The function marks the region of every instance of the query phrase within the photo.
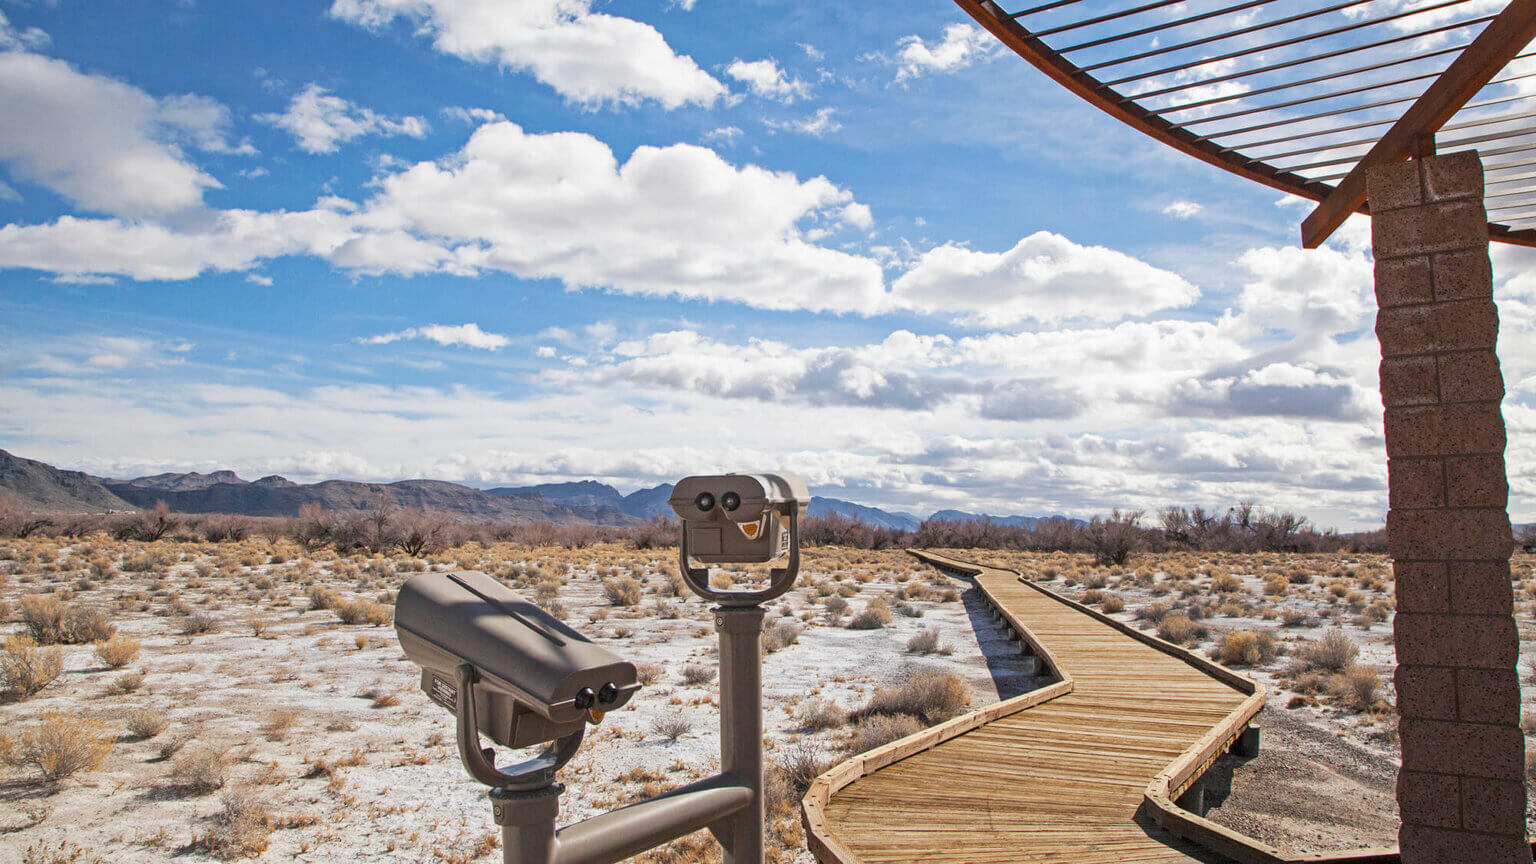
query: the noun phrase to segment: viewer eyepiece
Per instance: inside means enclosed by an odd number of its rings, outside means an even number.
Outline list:
[[[708,491],[699,493],[695,500],[695,505],[700,511],[707,512],[711,511],[714,507],[716,503],[716,497]]]
[[[720,500],[721,505],[727,512],[737,510],[741,504],[741,499],[739,494],[733,491],[724,493]]]

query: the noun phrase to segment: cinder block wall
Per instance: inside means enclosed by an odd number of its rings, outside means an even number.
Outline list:
[[[1380,371],[1389,471],[1388,543],[1396,574],[1396,682],[1403,763],[1397,784],[1404,864],[1530,864],[1525,830],[1524,741],[1519,725],[1518,645],[1509,564],[1512,547],[1504,456],[1506,437],[1500,405],[1505,390],[1495,349],[1498,327],[1488,250],[1482,164],[1476,152],[1461,152],[1379,167],[1367,173],[1379,311],[1376,329],[1382,352]]]

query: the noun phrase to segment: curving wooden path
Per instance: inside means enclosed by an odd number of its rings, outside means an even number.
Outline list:
[[[1049,686],[997,704],[853,758],[816,779],[802,806],[811,850],[823,864],[898,862],[1129,864],[1167,862],[1397,861],[1394,849],[1328,855],[1289,855],[1205,820],[1173,803],[1240,737],[1265,703],[1264,688],[1247,678],[1022,580],[1016,572],[976,565],[927,552],[912,554],[942,569],[970,576],[998,615],[1057,680]]]

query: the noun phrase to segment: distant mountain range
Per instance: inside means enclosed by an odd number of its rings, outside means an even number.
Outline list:
[[[165,473],[125,480],[92,477],[82,472],[62,470],[0,450],[0,497],[26,509],[55,512],[100,512],[148,509],[163,500],[173,511],[187,513],[226,513],[256,516],[294,516],[307,504],[315,503],[332,510],[369,510],[386,494],[396,507],[416,507],[460,521],[524,523],[538,521],[623,526],[673,514],[668,502],[672,484],[662,484],[625,495],[610,485],[590,480],[482,490],[446,481],[409,480],[383,484],[336,480],[303,485],[275,475],[248,482],[231,471]],[[914,531],[923,521],[909,513],[888,511],[838,499],[815,496],[810,503],[810,516],[834,513],[878,527]],[[944,509],[929,518],[956,521],[984,521],[1028,527],[1051,517],[993,516]]]
[[[1084,526],[1088,522],[1062,515],[1040,516],[996,516],[985,514],[974,514],[956,510],[947,509],[938,511],[928,518],[934,521],[967,522],[987,522],[1004,526],[1031,529],[1043,522],[1054,520],[1063,520],[1074,526]]]

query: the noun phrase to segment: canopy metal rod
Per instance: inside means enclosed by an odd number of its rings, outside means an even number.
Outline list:
[[[1480,152],[1479,156],[1484,157],[1536,151],[1536,146],[1530,145],[1524,145]],[[1521,167],[1536,164],[1536,160],[1519,162],[1512,162],[1493,165],[1485,165],[1485,170],[1490,171],[1500,168],[1506,168]],[[1346,171],[1337,173],[1308,177],[1309,180],[1320,182],[1328,182],[1341,179],[1350,173]],[[1306,170],[1303,168],[1297,167],[1288,169],[1276,169],[1287,171]]]
[[[1052,2],[1014,13],[1006,13],[1006,17],[1016,20],[1027,16],[1057,9],[1063,7],[1075,4],[1083,0],[1055,0]]]
[[[1368,85],[1360,87],[1292,100],[1213,116],[1182,121],[1178,124],[1186,128],[1227,119],[1258,114],[1306,103],[1326,100],[1379,88],[1380,85]],[[1216,134],[1225,136],[1325,117],[1341,115],[1384,106],[1416,101],[1418,96],[1414,95],[1341,108],[1297,118],[1287,118],[1236,130],[1231,130]],[[1506,83],[1536,76],[1536,72],[1529,72],[1489,82],[1489,86]],[[1184,110],[1180,108],[1167,108],[1149,112],[1155,116]],[[1469,108],[1486,106],[1511,99],[1502,99],[1465,106]]]
[[[1035,38],[1040,38],[1115,20],[1166,7],[1181,4],[1187,0],[1154,0],[1156,1],[1133,8],[1110,13],[1033,32]],[[1247,5],[1260,5],[1255,2]]]
[[[1536,134],[1536,129],[1513,134],[1499,133],[1454,140],[1437,140],[1437,147],[1447,149],[1464,145],[1496,140],[1503,140]],[[1360,159],[1360,155],[1349,156],[1304,164],[1285,166],[1271,166],[1282,171],[1295,172],[1343,164],[1352,164]],[[1536,142],[1528,142],[1511,148],[1482,151],[1479,155],[1486,156],[1515,152],[1536,147]]]
[[[1171,29],[1222,15],[1237,12],[1264,4],[1267,0],[1250,0],[1244,3],[1112,36],[1105,37],[1057,50],[1062,54]],[[1369,0],[1345,0],[1332,6],[1272,21],[1236,31],[1232,31],[1187,44],[1187,47],[1273,27],[1321,15],[1373,1]],[[1057,28],[1057,31],[1041,32],[1034,35],[1041,37],[1066,28]]]
[[[1107,82],[1112,86],[1118,83],[1153,77],[1227,59],[1262,53],[1377,25],[1410,16],[1468,2],[1470,0],[1444,0],[1440,3],[1310,33],[1302,34],[1274,42],[1180,64],[1149,73],[1134,75],[1116,82]],[[1153,57],[1241,34],[1248,30],[1240,29],[1215,36],[1176,45],[1163,47],[1122,58],[1118,58],[1087,66],[1081,67],[1082,71],[1089,72]],[[1496,16],[1490,15],[1456,22],[1358,46],[1349,50],[1364,50],[1492,20]]]
[[[1263,145],[1267,142],[1247,142],[1239,148],[1246,154],[1263,161],[1267,161],[1343,148],[1374,144],[1379,136],[1326,144],[1280,153],[1259,155],[1249,152]],[[1443,127],[1441,133],[1455,131],[1536,117],[1536,112],[1525,112]],[[1536,129],[1521,130],[1507,130],[1481,137],[1451,140],[1440,140],[1437,146],[1444,148],[1507,137],[1536,134]]]
[[[1527,186],[1513,191],[1494,194],[1485,194],[1485,200],[1490,200],[1518,196],[1528,196],[1536,193],[1536,186]]]
[[[1380,120],[1368,121],[1327,129],[1310,131],[1254,142],[1246,142],[1225,149],[1246,149],[1346,132],[1374,126],[1388,125],[1396,121],[1394,117]],[[1299,118],[1294,121],[1279,121],[1258,127],[1213,133],[1202,137],[1206,140],[1219,139],[1275,126],[1302,122],[1335,115],[1342,112],[1335,111]],[[1483,120],[1445,126],[1442,130],[1456,130],[1490,123],[1529,117],[1536,117],[1536,113],[1516,115],[1501,115],[1500,119]],[[1525,101],[1528,97],[1522,95],[1468,105],[1462,111],[1517,101]]]
[[[1521,182],[1536,179],[1536,172],[1527,172],[1500,179],[1486,179],[1485,186],[1489,187],[1511,183]]]
[[[1490,216],[1495,212],[1500,212],[1506,214],[1499,217],[1496,221],[1503,222],[1519,221],[1536,218],[1536,208],[1534,208],[1528,203],[1516,207],[1504,208],[1499,211],[1488,210]]]
[[[1437,56],[1459,51],[1467,47],[1463,45],[1344,70],[1315,76],[1308,78],[1210,98],[1194,102],[1181,103],[1176,110],[1188,110],[1204,106],[1351,76],[1357,74],[1375,71],[1393,66],[1411,63]],[[1302,58],[1255,69],[1210,78],[1153,91],[1135,94],[1138,100],[1150,99],[1202,86],[1234,80],[1287,68],[1309,62],[1312,58]],[[1401,83],[1439,75],[1441,69],[1430,73],[1399,79],[1393,83]]]

